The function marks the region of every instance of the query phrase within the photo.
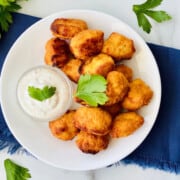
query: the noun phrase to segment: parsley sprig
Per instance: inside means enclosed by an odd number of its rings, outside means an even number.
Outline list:
[[[4,163],[6,174],[7,180],[29,180],[27,179],[31,178],[31,174],[30,174],[28,169],[19,165],[15,163],[11,160],[10,159],[6,159],[5,161],[4,159]]]
[[[133,10],[137,16],[138,24],[145,32],[150,33],[152,26],[148,18],[146,17],[149,17],[156,21],[156,22],[160,23],[164,21],[170,20],[171,18],[170,14],[169,16],[165,11],[159,10],[161,11],[153,10],[152,9],[160,5],[163,0],[147,0],[146,2],[138,5],[133,5]]]
[[[52,87],[46,86],[45,86],[41,89],[42,88],[38,88],[33,86],[28,86],[28,92],[29,96],[33,98],[34,99],[38,100],[39,101],[43,101],[51,97],[55,94],[56,90],[56,87],[50,86]]]
[[[19,5],[19,1],[23,1],[21,0],[0,0],[0,38],[2,37],[2,33],[5,32],[7,32],[9,28],[10,24],[14,23],[13,22],[13,18],[12,13],[17,11],[22,7]]]
[[[97,104],[103,105],[108,99],[107,95],[105,93],[107,85],[107,81],[106,80],[103,76],[99,75],[94,75],[84,74],[86,75],[81,75],[79,80],[78,83],[77,90],[75,96],[84,101],[89,105],[95,107],[99,105]]]

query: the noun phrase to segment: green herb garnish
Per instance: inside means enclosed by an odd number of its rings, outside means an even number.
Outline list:
[[[31,178],[31,174],[30,174],[28,169],[19,165],[15,163],[9,159],[5,159],[7,160],[4,160],[4,164],[6,173],[7,180],[29,180],[27,179]]]
[[[147,17],[147,16],[155,20],[156,22],[161,23],[161,22],[166,21],[171,19],[171,16],[169,15],[164,11],[159,11],[151,10],[154,8],[160,5],[163,0],[147,0],[145,3],[137,5],[133,5],[133,10],[137,16],[138,24],[145,32],[150,33],[152,26],[150,22]]]
[[[87,74],[85,75],[81,75],[79,80],[78,83],[77,90],[75,96],[84,101],[88,104],[88,105],[97,107],[99,105],[97,104],[103,105],[108,99],[105,92],[106,90],[107,81],[106,80],[103,76],[99,75],[91,75]]]
[[[44,86],[42,89],[34,87],[35,86],[29,86],[28,89],[29,96],[37,100],[42,101],[43,101],[51,97],[55,94],[56,88],[57,87],[52,87]]]
[[[23,1],[21,0],[0,0],[0,39],[1,37],[3,32],[7,32],[9,28],[10,24],[14,23],[13,22],[13,20],[12,13],[17,11],[22,8],[21,7],[18,3],[19,1]]]

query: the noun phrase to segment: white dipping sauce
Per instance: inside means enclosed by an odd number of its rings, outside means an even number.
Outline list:
[[[47,66],[40,66],[35,68],[34,68],[25,73],[19,81],[17,89],[17,96],[20,104],[24,111],[31,116],[38,119],[45,120],[51,120],[56,118],[60,116],[66,112],[70,107],[72,102],[72,88],[71,83],[64,73],[60,70],[56,68]],[[43,101],[39,101],[37,100],[32,98],[28,93],[28,88],[29,86],[33,86],[37,88],[41,88],[41,89],[45,86],[47,86],[52,87],[50,86],[56,87],[56,90],[54,95],[47,99]]]

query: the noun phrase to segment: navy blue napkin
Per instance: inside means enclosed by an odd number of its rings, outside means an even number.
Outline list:
[[[120,162],[123,162],[127,164],[131,163],[140,165],[142,167],[151,167],[173,172],[176,173],[180,173],[180,50],[148,43],[148,44],[154,55],[158,64],[160,72],[162,83],[162,99],[159,113],[156,121],[150,133],[143,143],[131,154]],[[28,27],[35,22],[39,20],[39,18],[21,14],[16,13],[14,16],[14,23],[11,27],[8,33],[4,34],[2,39],[0,41],[0,66],[1,68],[3,63],[6,55],[12,44],[21,33]],[[0,111],[0,149],[5,149],[3,148],[8,147],[8,153],[13,153],[17,151],[21,146],[16,140],[11,133],[8,128],[4,120],[2,113]],[[118,164],[119,162],[115,163]],[[153,73],[152,76],[153,79]]]

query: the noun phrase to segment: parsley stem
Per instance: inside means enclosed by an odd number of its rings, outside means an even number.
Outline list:
[[[140,9],[139,6],[135,5],[133,5],[133,11],[137,13],[137,12],[141,11],[141,7]]]

